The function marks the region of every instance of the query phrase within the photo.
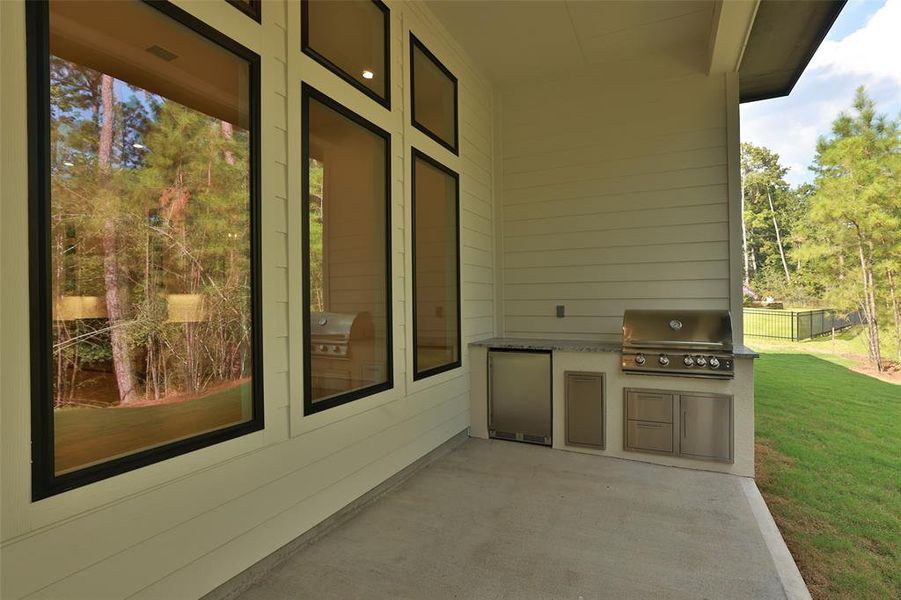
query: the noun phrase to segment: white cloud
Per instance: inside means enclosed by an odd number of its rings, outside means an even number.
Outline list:
[[[743,141],[765,146],[779,154],[781,164],[789,169],[786,180],[796,185],[809,179],[808,167],[812,158],[818,136],[829,128],[830,123],[837,111],[824,118],[818,118],[812,123],[806,121],[807,114],[798,114],[793,110],[774,111],[749,117],[744,108],[741,126],[741,137]]]
[[[888,0],[883,6],[873,14],[865,26],[838,40],[824,40],[808,67],[820,77],[828,77],[836,75],[853,75],[864,78],[871,83],[887,79],[893,81],[897,85],[901,85],[901,0]]]
[[[828,39],[823,42],[798,84],[788,97],[746,104],[741,107],[741,140],[765,146],[779,153],[783,165],[789,168],[787,179],[794,184],[812,180],[812,175],[808,169],[814,157],[817,138],[830,132],[832,122],[840,111],[849,109],[857,86],[866,85],[868,93],[877,101],[877,110],[894,116],[901,107],[901,0],[888,0],[884,5],[876,9],[864,25],[839,39]]]

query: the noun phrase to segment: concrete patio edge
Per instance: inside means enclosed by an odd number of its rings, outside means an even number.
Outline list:
[[[754,480],[750,478],[742,478],[742,488],[757,522],[762,536],[770,553],[784,591],[788,600],[811,600],[811,596],[798,568]]]

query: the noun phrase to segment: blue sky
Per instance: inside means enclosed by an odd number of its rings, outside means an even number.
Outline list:
[[[807,168],[813,160],[817,138],[830,132],[831,124],[840,111],[849,108],[857,85],[864,85],[876,102],[878,111],[896,117],[901,113],[901,0],[850,0],[845,7],[790,95],[786,97],[741,105],[741,140],[768,147],[779,154],[783,165],[789,168],[787,180],[794,185],[813,180],[813,175]]]

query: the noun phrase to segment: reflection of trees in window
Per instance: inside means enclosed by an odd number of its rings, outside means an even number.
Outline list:
[[[196,394],[224,382],[241,380],[249,375],[249,144],[247,130],[170,100],[69,59],[50,56],[52,293],[54,300],[54,405],[128,405]],[[68,53],[75,53],[72,39],[62,34],[52,40]]]
[[[54,396],[55,406],[129,404],[159,401],[195,394],[227,382],[238,382],[249,376],[249,148],[247,131],[83,66],[53,56],[51,63],[51,191],[52,287],[55,300],[54,341]]]
[[[260,332],[255,329],[256,238],[258,195],[258,123],[259,56],[169,3],[119,2],[27,2],[31,168],[31,228],[34,370],[33,497],[37,499],[262,428],[261,379],[254,377]]]
[[[324,194],[323,185],[324,175],[322,162],[310,157],[309,166],[309,227],[310,277],[311,311],[320,312],[327,310],[326,301],[324,266],[325,241],[324,204],[323,200]]]

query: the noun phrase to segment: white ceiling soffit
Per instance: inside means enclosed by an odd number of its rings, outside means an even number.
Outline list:
[[[446,0],[429,0],[427,4],[454,37],[487,75],[500,84],[514,83],[597,64],[626,61],[677,53],[697,54],[707,52],[715,4],[714,0]]]
[[[708,50],[708,74],[716,73],[733,72],[738,70],[761,0],[729,0],[717,2],[714,10]]]

